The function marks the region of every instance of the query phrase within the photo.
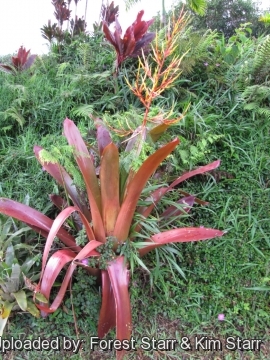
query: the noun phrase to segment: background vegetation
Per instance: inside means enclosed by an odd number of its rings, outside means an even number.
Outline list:
[[[182,172],[218,159],[222,160],[220,169],[185,182],[181,189],[211,203],[206,207],[196,206],[184,222],[189,225],[210,227],[228,231],[223,237],[211,241],[177,245],[177,262],[184,276],[172,271],[165,258],[151,253],[144,262],[152,273],[152,277],[143,269],[137,268],[131,280],[131,292],[135,339],[143,336],[179,339],[183,336],[203,335],[223,339],[228,336],[238,336],[242,338],[259,338],[265,341],[260,353],[244,351],[216,353],[226,359],[268,359],[269,353],[270,227],[270,136],[269,132],[270,116],[270,38],[265,27],[254,28],[257,18],[256,8],[252,8],[252,18],[247,17],[239,23],[231,19],[230,26],[216,23],[212,15],[208,21],[213,5],[218,12],[220,1],[211,1],[204,19],[191,14],[189,24],[181,32],[175,52],[181,56],[186,53],[180,65],[181,74],[172,87],[156,99],[151,109],[153,116],[172,110],[174,117],[181,115],[189,103],[189,109],[182,120],[169,128],[159,141],[158,146],[178,136],[182,142],[163,167],[162,179],[171,180]],[[114,50],[105,40],[101,31],[97,29],[92,35],[78,34],[71,40],[52,43],[50,54],[37,58],[31,67],[14,75],[0,72],[0,196],[26,203],[54,219],[56,211],[46,194],[62,192],[53,180],[43,172],[32,152],[35,144],[48,148],[62,145],[62,123],[66,116],[76,121],[89,144],[94,142],[94,126],[89,113],[103,118],[110,127],[126,131],[130,126],[133,130],[139,125],[143,108],[126,83],[125,76],[131,82],[136,78],[137,58],[125,61],[119,71],[117,79],[113,76]],[[37,319],[26,313],[16,312],[7,324],[6,336],[34,338],[39,335],[45,338],[65,335],[75,339],[78,333],[74,324],[73,306],[80,338],[87,342],[89,337],[95,335],[100,301],[94,280],[81,270],[73,280],[73,289],[61,309],[45,319]],[[159,358],[192,359],[215,359],[215,354],[195,351],[188,352],[178,349],[174,352],[145,351],[130,355],[130,359],[155,359]],[[42,252],[43,239],[31,233],[21,235],[21,242],[32,247],[33,255]],[[86,349],[77,355],[72,355],[73,359],[113,359],[113,353],[90,352]],[[40,353],[19,354],[8,352],[5,359],[39,358]],[[157,20],[153,26],[160,35],[164,30]],[[44,351],[41,357],[52,359],[58,355]],[[21,251],[17,260],[22,263],[28,255]],[[251,6],[252,2],[237,1],[238,6]],[[120,143],[123,139],[113,132],[114,139]],[[218,321],[218,314],[225,314],[225,321]],[[40,258],[36,256],[36,274],[38,271]],[[14,222],[14,232],[23,226]],[[7,63],[9,57],[4,57],[0,62]],[[153,151],[151,143],[146,151]],[[63,353],[65,359],[71,354]]]

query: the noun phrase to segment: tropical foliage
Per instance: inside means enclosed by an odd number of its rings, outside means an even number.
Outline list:
[[[73,357],[95,359],[101,356],[99,347],[93,350],[88,346],[90,337],[96,334],[107,339],[134,336],[138,346],[135,352],[129,351],[125,358],[195,358],[208,355],[182,350],[146,350],[140,347],[140,337],[181,339],[183,335],[190,337],[197,333],[221,339],[230,336],[262,339],[267,345],[269,322],[269,145],[269,36],[254,32],[255,27],[246,23],[239,26],[228,36],[207,28],[198,31],[193,11],[168,13],[164,22],[157,18],[150,26],[139,17],[139,22],[147,32],[155,32],[155,37],[139,57],[126,57],[116,73],[114,62],[120,47],[111,46],[103,31],[103,24],[114,23],[119,10],[115,3],[103,6],[101,21],[90,36],[84,31],[73,35],[71,16],[75,22],[75,12],[61,25],[60,13],[70,9],[69,2],[57,1],[59,20],[47,24],[61,31],[62,40],[47,34],[51,53],[36,58],[29,71],[16,71],[16,77],[1,71],[0,104],[0,211],[27,224],[27,230],[10,218],[4,218],[1,225],[1,329],[4,337],[19,338],[21,333],[32,339],[34,332],[42,337],[57,337],[65,331],[65,336],[84,340],[84,350]],[[31,358],[55,357],[55,352],[33,352]],[[102,351],[103,359],[115,358],[115,351]],[[222,355],[229,359],[239,355],[225,348]],[[267,347],[261,347],[260,358],[269,358]],[[0,62],[7,65],[11,56],[4,56]],[[29,316],[30,306],[36,316],[41,312],[42,317]],[[64,120],[64,137],[61,121],[67,116],[74,120]],[[247,360],[258,355],[245,352]],[[29,353],[22,350],[21,357],[29,357]],[[124,355],[120,348],[117,353],[118,359]]]
[[[36,55],[29,55],[30,51],[31,50],[26,51],[26,49],[22,46],[21,46],[18,51],[17,56],[14,56],[11,58],[12,64],[11,66],[9,65],[0,64],[0,70],[1,70],[8,73],[15,74],[20,71],[25,70],[31,67],[36,57]]]
[[[142,9],[138,14],[135,22],[131,26],[127,28],[123,38],[121,38],[122,33],[122,29],[118,21],[117,17],[114,16],[115,28],[114,34],[109,29],[109,24],[104,19],[103,24],[103,30],[106,38],[114,47],[117,53],[116,70],[117,70],[123,61],[129,57],[134,57],[140,55],[142,50],[146,48],[148,44],[152,41],[155,35],[154,33],[146,33],[149,26],[153,23],[154,19],[147,21],[142,21],[144,12]]]
[[[146,159],[137,172],[131,169],[121,168],[119,161],[119,154],[116,145],[112,143],[109,134],[99,121],[97,128],[98,151],[101,158],[99,173],[99,185],[92,159],[86,146],[75,124],[67,118],[64,122],[64,133],[70,146],[74,146],[74,155],[83,178],[88,200],[85,205],[82,189],[76,189],[70,176],[58,163],[44,159],[43,150],[39,147],[34,147],[35,155],[45,168],[66,190],[74,205],[65,207],[51,224],[51,229],[47,225],[52,221],[28,206],[0,197],[0,212],[14,217],[29,224],[33,229],[47,237],[43,255],[43,261],[39,284],[36,289],[48,299],[53,285],[56,278],[65,264],[70,263],[64,280],[56,297],[51,306],[36,305],[42,312],[49,313],[53,312],[59,307],[77,264],[86,258],[95,258],[94,268],[84,265],[95,276],[101,276],[102,286],[102,302],[98,330],[98,337],[103,338],[110,329],[116,326],[116,336],[118,340],[130,339],[132,326],[131,311],[128,291],[129,279],[129,258],[124,257],[123,247],[132,247],[132,241],[138,237],[142,224],[163,196],[177,185],[192,176],[214,169],[219,165],[219,160],[178,177],[169,187],[158,188],[148,197],[149,205],[141,207],[137,210],[143,220],[134,223],[134,215],[141,193],[149,178],[161,163],[175,148],[179,142],[177,138],[158,150]],[[158,232],[139,244],[138,256],[143,256],[152,250],[165,244],[177,242],[186,242],[204,240],[223,235],[222,231],[202,227],[198,228],[192,227]],[[88,242],[82,249],[76,245],[76,241],[73,237],[66,233],[62,226],[68,217],[75,211],[79,213],[80,221],[87,236]],[[61,236],[64,243],[69,249],[59,250],[55,252],[47,262],[49,252],[55,236]],[[175,206],[171,206],[160,215],[166,219],[175,214],[181,215]],[[191,207],[195,201],[195,197],[188,196],[181,199],[181,203]],[[55,196],[57,203],[63,207],[64,200]],[[120,350],[117,354],[118,359],[122,358],[124,352]]]

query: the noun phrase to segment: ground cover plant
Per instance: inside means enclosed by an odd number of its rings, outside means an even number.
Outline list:
[[[158,121],[146,123],[146,135],[135,169],[160,147],[177,137],[181,142],[156,174],[156,184],[172,183],[180,173],[187,172],[218,159],[222,159],[220,167],[208,173],[181,183],[181,187],[167,193],[143,230],[144,237],[158,220],[159,224],[168,206],[174,211],[182,212],[181,216],[167,217],[167,227],[199,226],[227,230],[221,239],[193,244],[182,244],[151,252],[141,259],[145,267],[137,268],[129,280],[133,325],[133,335],[138,342],[136,352],[129,352],[126,357],[132,359],[144,358],[211,359],[215,354],[198,350],[186,351],[177,346],[175,351],[150,350],[140,348],[140,339],[144,336],[163,338],[174,338],[180,341],[183,336],[188,336],[194,345],[195,336],[206,336],[225,341],[225,337],[258,338],[264,341],[260,352],[223,350],[216,352],[216,356],[226,359],[269,359],[269,123],[267,90],[268,36],[253,38],[247,27],[240,27],[232,38],[226,40],[216,32],[203,32],[201,48],[197,40],[200,35],[189,29],[189,24],[182,30],[176,45],[176,53],[180,58],[189,50],[179,66],[182,72],[171,87],[164,90],[162,96],[153,100],[148,118]],[[60,119],[71,113],[97,165],[99,158],[95,151],[95,129],[93,120],[88,120],[87,113],[95,110],[96,115],[103,116],[119,149],[120,154],[128,154],[114,129],[128,130],[131,134],[140,124],[145,108],[129,90],[135,84],[137,66],[136,59],[124,62],[118,74],[118,89],[112,76],[115,54],[110,45],[104,48],[102,64],[100,52],[94,51],[101,41],[100,33],[82,46],[77,43],[78,52],[61,63],[55,54],[36,60],[30,69],[14,76],[1,72],[1,125],[0,174],[1,196],[25,203],[54,219],[59,212],[44,194],[55,193],[51,199],[67,198],[61,187],[39,166],[33,153],[33,143],[52,150],[62,159],[71,154],[61,138],[62,126]],[[45,319],[37,319],[20,311],[11,313],[3,336],[33,339],[38,332],[43,338],[65,335],[72,339],[85,339],[84,349],[77,354],[60,351],[63,358],[87,359],[116,358],[113,351],[92,351],[89,346],[89,338],[97,333],[100,298],[95,280],[84,271],[82,262],[74,272],[73,287],[66,292],[63,305]],[[173,104],[172,119],[180,118],[189,103],[188,111],[180,122],[171,123],[155,142],[149,131],[162,119],[166,119]],[[207,206],[193,205],[194,209],[183,212],[183,206],[177,202],[183,192],[211,203]],[[11,106],[11,101],[19,114],[24,116],[23,126],[12,117],[2,116]],[[40,358],[40,353],[8,351],[4,358],[20,357]],[[106,81],[95,89],[95,78],[86,75],[96,66]],[[80,222],[75,216],[64,222],[65,229],[74,233]],[[42,357],[53,358],[60,355],[51,351],[42,351]],[[53,246],[53,253],[65,251],[57,240]],[[112,95],[98,105],[103,89]],[[43,252],[45,242],[41,238],[36,241]],[[76,240],[85,246],[85,233]],[[52,296],[57,296],[59,283],[52,290]],[[65,156],[61,157],[56,150],[65,148]],[[75,183],[80,185],[82,179],[75,173]],[[127,101],[117,103],[125,93]],[[133,151],[124,166],[130,165]],[[144,192],[141,202],[151,193]],[[128,78],[131,86],[125,84],[124,76]],[[70,171],[75,163],[66,163]],[[107,338],[117,336],[111,330]],[[24,263],[18,253],[18,264]],[[125,128],[127,118],[131,126]],[[150,57],[145,57],[147,61],[153,64]],[[103,115],[104,108],[110,111]],[[56,94],[55,102],[50,98]],[[63,280],[61,273],[58,283]],[[22,235],[21,242],[26,242]]]

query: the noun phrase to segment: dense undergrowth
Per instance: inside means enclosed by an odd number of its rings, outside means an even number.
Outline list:
[[[181,189],[211,203],[205,207],[196,205],[189,215],[180,221],[188,226],[204,226],[228,231],[223,237],[205,242],[175,245],[175,259],[182,272],[182,277],[170,264],[163,252],[151,253],[144,261],[152,276],[143,268],[134,272],[131,282],[131,296],[134,326],[133,336],[139,340],[143,336],[179,339],[184,336],[203,335],[223,339],[229,336],[244,338],[260,338],[269,344],[270,216],[270,136],[269,132],[270,116],[269,66],[270,36],[254,38],[247,27],[242,27],[228,40],[214,31],[195,33],[190,24],[181,31],[176,51],[181,56],[187,52],[181,63],[181,76],[151,106],[152,117],[172,110],[172,117],[177,117],[188,108],[183,119],[169,128],[155,144],[150,143],[144,150],[147,154],[177,136],[182,141],[177,149],[162,166],[157,178],[170,182],[180,173],[221,158],[221,166],[216,170],[183,183]],[[117,77],[113,76],[114,52],[98,32],[82,42],[79,38],[59,53],[52,51],[48,56],[38,57],[31,68],[15,75],[0,73],[0,196],[26,203],[54,219],[56,211],[46,194],[61,193],[62,189],[43,171],[33,154],[33,146],[37,144],[46,148],[63,145],[61,137],[63,121],[67,116],[76,122],[87,142],[93,145],[95,128],[89,113],[103,118],[121,148],[122,138],[113,129],[134,131],[139,125],[143,108],[126,83],[125,76],[131,82],[135,80],[138,59],[130,59],[123,64]],[[7,326],[6,336],[35,338],[39,335],[45,338],[65,336],[75,339],[78,335],[87,342],[97,332],[97,322],[100,303],[99,290],[92,278],[80,270],[73,279],[72,291],[66,295],[64,305],[47,319],[37,319],[21,312],[14,313]],[[178,351],[165,354],[160,351],[140,351],[129,358],[157,358],[198,359],[205,354],[195,352]],[[265,346],[260,353],[224,351],[223,359],[266,359],[270,355]],[[86,349],[70,358],[86,359],[113,358],[112,353],[90,352]],[[33,247],[33,236],[41,253],[44,240],[33,235],[29,244]],[[27,355],[8,352],[7,358],[23,359]],[[55,354],[43,350],[42,357],[52,359]],[[34,352],[27,354],[29,359],[36,359],[40,354]],[[218,321],[218,314],[225,314],[225,321]],[[73,311],[77,315],[75,324]]]

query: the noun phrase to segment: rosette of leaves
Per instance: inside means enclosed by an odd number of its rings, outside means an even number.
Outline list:
[[[64,122],[64,134],[69,144],[74,149],[74,156],[85,184],[87,204],[80,190],[76,188],[71,175],[56,161],[48,161],[42,148],[38,146],[33,147],[35,154],[45,170],[54,177],[59,184],[63,186],[70,199],[66,204],[57,197],[57,202],[61,207],[61,211],[54,221],[31,207],[5,198],[0,198],[0,212],[19,219],[47,238],[43,254],[41,275],[36,291],[42,293],[48,300],[54,283],[64,266],[69,265],[58,293],[51,305],[47,303],[35,303],[44,315],[55,311],[62,302],[73,273],[77,266],[82,266],[92,275],[100,276],[102,284],[102,302],[97,333],[100,338],[104,337],[110,329],[116,327],[116,336],[119,340],[130,339],[132,330],[131,308],[128,288],[130,275],[129,258],[123,250],[128,244],[131,250],[134,245],[137,250],[135,255],[141,264],[140,258],[150,251],[166,244],[204,240],[222,236],[224,232],[214,229],[201,227],[175,228],[170,230],[160,231],[142,238],[139,237],[143,224],[165,194],[172,191],[175,186],[197,174],[201,174],[216,168],[220,164],[219,160],[179,176],[169,186],[161,186],[144,199],[143,205],[137,205],[143,190],[151,176],[167,156],[175,149],[179,142],[177,138],[160,148],[146,159],[138,170],[121,168],[118,148],[112,141],[109,133],[99,120],[97,127],[97,151],[100,157],[100,166],[99,171],[95,168],[93,158],[86,145],[76,125],[68,118]],[[73,213],[77,213],[83,225],[87,241],[82,247],[77,244],[75,237],[65,229],[66,221]],[[167,219],[171,216],[181,216],[183,210],[178,209],[181,203],[187,211],[199,200],[191,195],[187,194],[159,214],[161,218]],[[56,236],[65,244],[67,248],[56,250],[49,259],[49,253]],[[117,350],[117,359],[122,359],[124,355],[124,350]],[[84,263],[85,258],[89,260],[88,264]],[[73,205],[68,205],[71,200]],[[142,243],[137,241],[143,239]]]
[[[19,72],[27,69],[31,67],[37,55],[29,55],[30,51],[31,50],[26,51],[26,49],[22,46],[21,46],[18,51],[17,56],[12,57],[12,65],[10,65],[0,64],[0,70],[1,70],[8,73],[14,74],[15,75],[19,70]]]
[[[94,31],[97,32],[97,31],[101,31],[102,27],[102,24],[105,23],[109,26],[113,23],[118,15],[119,11],[119,6],[114,6],[114,1],[110,2],[112,3],[106,5],[102,3],[100,15],[102,20],[100,23],[96,22],[93,25]]]
[[[2,336],[5,326],[12,310],[20,310],[30,312],[34,317],[39,317],[40,313],[33,301],[33,292],[36,288],[32,282],[33,276],[31,280],[28,277],[31,269],[39,257],[38,255],[28,258],[20,266],[16,255],[16,251],[21,251],[29,246],[17,241],[23,235],[31,228],[25,227],[12,232],[12,225],[14,225],[13,219],[9,218],[3,223],[0,218],[0,336]],[[43,301],[47,301],[41,294],[37,294],[37,298]],[[39,275],[35,277],[38,278]]]
[[[51,20],[48,20],[48,25],[44,25],[41,29],[42,37],[47,40],[51,43],[52,43],[52,41],[55,37],[56,32],[57,30],[57,23],[51,24]]]
[[[151,32],[147,33],[148,27],[154,22],[154,18],[148,21],[143,21],[142,19],[144,12],[142,9],[138,14],[136,20],[132,25],[128,27],[122,39],[122,29],[116,15],[115,18],[115,31],[113,32],[110,31],[108,23],[105,21],[103,21],[103,31],[106,38],[114,47],[116,51],[117,55],[116,64],[116,71],[117,71],[122,62],[129,57],[135,57],[140,55],[142,50],[147,50],[147,47],[154,38],[156,34]]]

